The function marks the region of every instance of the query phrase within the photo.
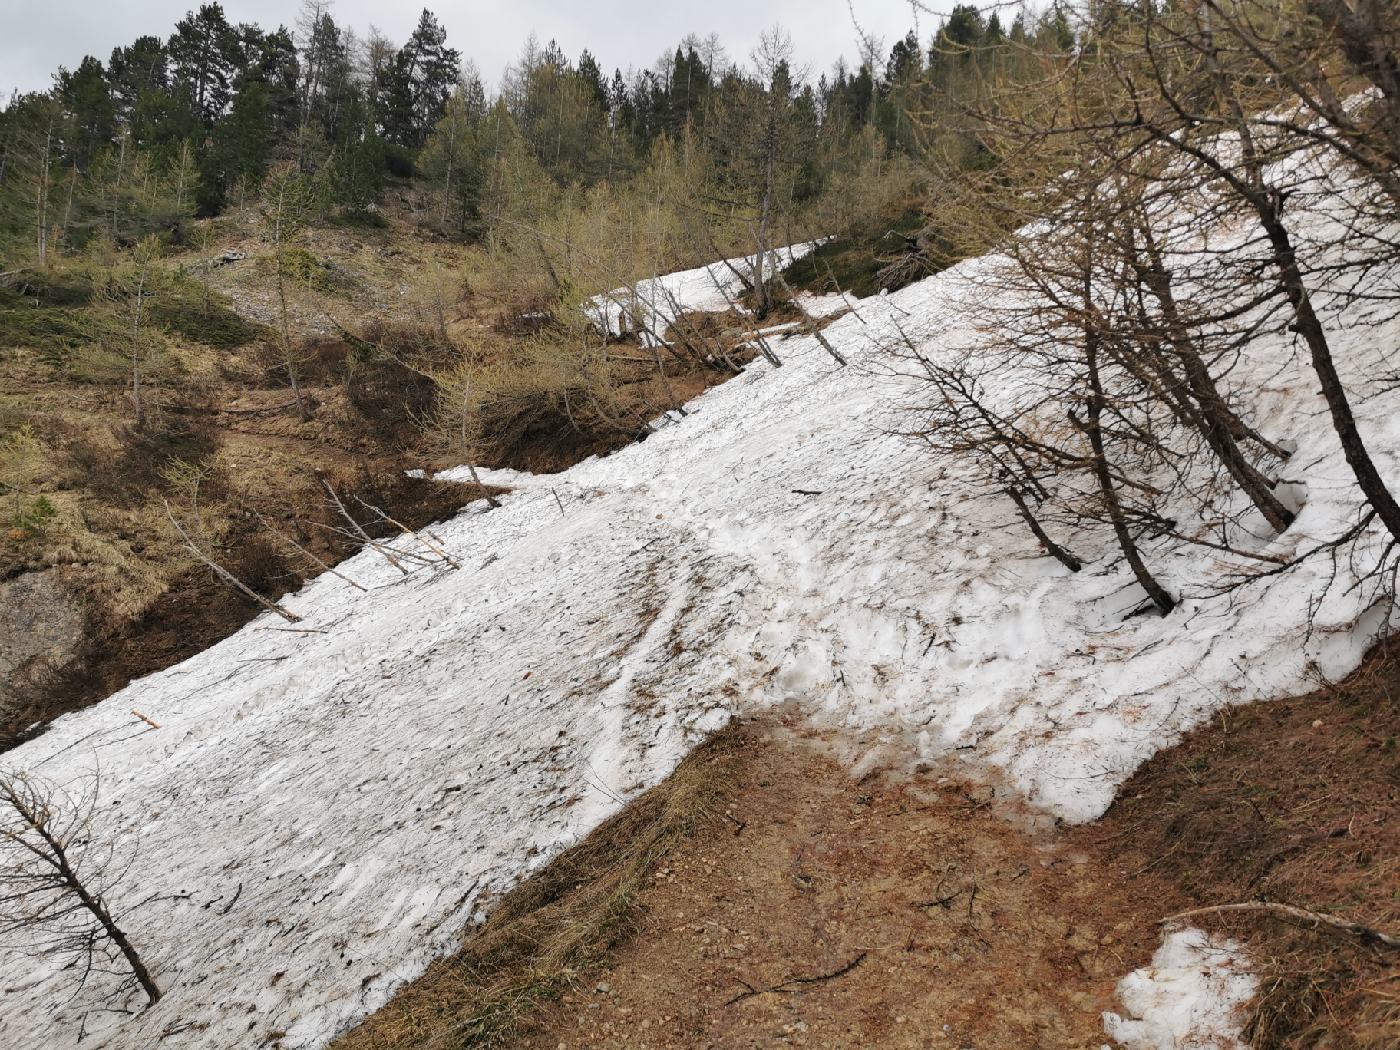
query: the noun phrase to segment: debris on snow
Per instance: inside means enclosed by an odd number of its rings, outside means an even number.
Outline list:
[[[587,308],[599,328],[618,336],[635,331],[645,345],[654,345],[676,319],[676,311],[721,313],[737,307],[754,264],[752,258],[738,257],[692,269],[641,281],[633,288],[618,289],[594,298]],[[810,242],[776,250],[769,255],[770,265],[776,273],[813,251],[821,242]]]

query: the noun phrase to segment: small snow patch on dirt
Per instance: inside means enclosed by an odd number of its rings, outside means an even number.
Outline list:
[[[1254,996],[1258,983],[1248,967],[1239,945],[1232,940],[1216,939],[1199,929],[1189,928],[1168,934],[1148,967],[1131,972],[1118,983],[1118,995],[1129,1016],[1106,1011],[1104,1021],[1105,1032],[1125,1050],[1247,1050],[1240,1033],[1241,1008]]]

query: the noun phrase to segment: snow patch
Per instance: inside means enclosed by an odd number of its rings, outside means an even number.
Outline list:
[[[553,480],[548,476],[506,468],[471,467],[464,465],[437,472],[433,476],[433,480],[440,481],[467,483],[479,480],[484,485],[505,487],[514,489],[546,484]]]
[[[857,301],[854,296],[843,293],[832,293],[819,295],[803,291],[797,293],[795,299],[808,316],[817,319],[822,319],[846,312],[853,308]]]
[[[1107,1011],[1103,1016],[1105,1033],[1125,1050],[1248,1050],[1241,1037],[1241,1009],[1253,998],[1258,986],[1239,945],[1231,940],[1219,940],[1198,929],[1190,928],[1168,933],[1149,966],[1135,971],[1121,979],[1116,989],[1127,1016]]]
[[[677,312],[723,312],[733,309],[744,309],[737,303],[753,273],[753,258],[737,257],[696,268],[640,281],[634,288],[621,288],[594,298],[587,308],[598,325],[616,336],[635,331],[645,346],[655,345],[662,340],[668,327],[675,321]],[[813,251],[822,242],[816,241],[773,250],[768,256],[769,272],[778,272]]]

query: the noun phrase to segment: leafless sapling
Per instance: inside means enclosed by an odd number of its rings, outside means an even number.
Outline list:
[[[108,897],[124,873],[114,845],[102,838],[95,822],[99,778],[95,772],[68,790],[29,772],[0,772],[0,941],[34,956],[61,959],[74,975],[79,992],[96,974],[118,979],[112,994],[120,997],[129,986],[138,986],[153,1006],[163,995],[151,972],[118,921]]]

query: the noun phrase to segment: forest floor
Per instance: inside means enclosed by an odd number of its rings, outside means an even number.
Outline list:
[[[1163,918],[1192,909],[1259,899],[1287,903],[1393,932],[1400,923],[1400,650],[1377,651],[1349,680],[1304,697],[1227,710],[1142,766],[1100,822],[1068,828],[1009,807],[953,768],[851,772],[850,741],[811,731],[782,714],[730,727],[687,760],[676,774],[509,896],[455,957],[440,962],[336,1046],[336,1050],[472,1045],[554,1048],[945,1047],[1008,1050],[1105,1046],[1102,1012],[1124,1009],[1115,997],[1118,979],[1149,962],[1161,939]],[[1257,911],[1194,916],[1190,923],[1241,941],[1261,984],[1243,1031],[1253,1048],[1400,1046],[1400,956],[1325,927]]]

